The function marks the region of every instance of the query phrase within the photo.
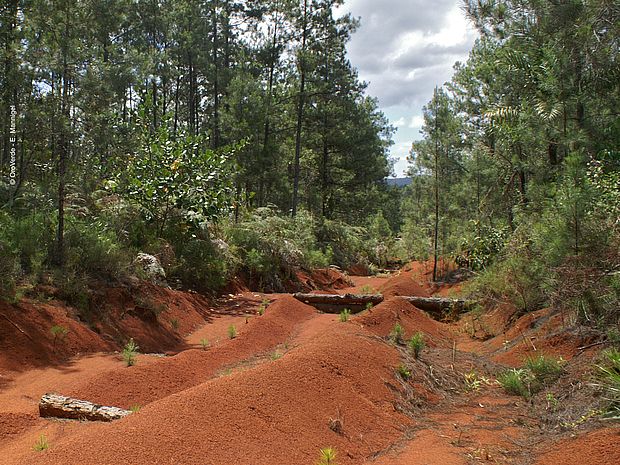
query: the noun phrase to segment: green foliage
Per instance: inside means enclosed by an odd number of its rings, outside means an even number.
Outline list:
[[[65,338],[68,333],[68,329],[65,327],[61,325],[55,325],[50,328],[50,331],[54,338],[54,347],[56,344],[57,339],[61,341]]]
[[[487,227],[481,229],[476,222],[471,222],[472,230],[478,231],[478,234],[471,238],[466,238],[461,242],[460,252],[455,256],[455,261],[459,266],[468,268],[472,270],[481,270],[488,266],[503,248],[506,240],[507,232],[505,229],[499,229]]]
[[[47,438],[44,434],[41,434],[33,447],[33,450],[37,452],[41,452],[48,449],[49,448],[49,444]]]
[[[346,322],[349,320],[351,313],[352,312],[348,309],[344,309],[340,312],[339,317],[340,322]]]
[[[396,344],[401,344],[403,339],[404,333],[404,331],[401,325],[397,322],[390,333],[389,337],[392,342]]]
[[[620,350],[613,348],[603,352],[604,360],[603,364],[599,367],[601,383],[606,393],[609,404],[608,410],[606,416],[615,419],[620,419]]]
[[[233,339],[237,337],[237,331],[235,326],[234,325],[230,325],[228,328],[228,335],[229,339]]]
[[[407,344],[408,348],[410,352],[414,357],[414,358],[418,359],[421,352],[425,346],[424,335],[420,332],[416,332],[409,340]]]
[[[548,383],[555,381],[562,371],[561,362],[554,358],[541,355],[537,357],[529,357],[526,359],[525,366],[539,382]]]
[[[124,347],[122,353],[122,357],[127,367],[135,365],[136,361],[136,357],[138,353],[139,347],[131,337]]]
[[[319,461],[318,459],[317,465],[337,465],[336,458],[337,454],[335,449],[330,447],[328,448],[324,448],[320,450]]]
[[[234,148],[228,148],[224,150],[214,151],[207,148],[207,142],[203,137],[190,135],[184,132],[173,134],[171,121],[165,120],[155,130],[151,127],[148,115],[152,105],[152,100],[149,96],[138,112],[138,118],[140,151],[130,157],[125,168],[110,186],[128,196],[141,207],[146,214],[146,219],[155,221],[159,226],[159,230],[163,231],[168,220],[175,219],[197,227],[207,221],[217,220],[230,211],[232,204],[233,192],[232,179]]]
[[[405,381],[411,378],[412,374],[410,369],[405,365],[401,363],[398,367],[397,370],[398,375]]]
[[[511,394],[525,397],[529,397],[530,393],[528,387],[530,373],[523,369],[512,369],[500,374],[497,378],[498,383],[503,387],[505,391]]]
[[[177,331],[179,328],[179,320],[176,318],[174,318],[170,320],[170,324],[173,330]]]
[[[528,357],[525,362],[525,367],[518,369],[512,369],[500,374],[497,378],[498,382],[508,393],[529,398],[538,392],[543,388],[555,382],[562,372],[561,361],[544,355],[540,355],[537,357]]]
[[[134,404],[130,406],[129,410],[133,413],[138,413],[141,409],[141,405],[138,404]]]
[[[201,338],[200,343],[203,350],[206,350],[209,346],[210,344],[208,339],[206,338]]]

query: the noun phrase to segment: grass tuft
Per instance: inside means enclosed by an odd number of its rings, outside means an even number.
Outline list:
[[[235,326],[234,325],[230,325],[228,329],[228,335],[229,339],[233,339],[237,337],[237,331]]]
[[[352,312],[348,309],[345,309],[341,311],[339,315],[340,322],[346,322],[349,320],[351,313]]]
[[[316,465],[336,465],[336,449],[329,447],[328,448],[324,448],[320,450],[319,460]]]
[[[49,444],[47,439],[45,435],[41,434],[39,438],[33,447],[34,451],[40,452],[48,449],[49,448]]]

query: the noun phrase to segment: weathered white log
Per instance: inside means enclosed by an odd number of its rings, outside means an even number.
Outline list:
[[[474,303],[468,300],[437,297],[405,296],[399,296],[401,297],[417,307],[428,312],[437,314],[448,311],[453,311],[457,314],[466,311]]]
[[[320,310],[330,313],[337,313],[346,308],[355,313],[365,309],[368,304],[377,305],[383,301],[383,296],[380,294],[367,295],[349,294],[315,294],[297,293],[293,296],[302,302],[315,307]]]
[[[39,403],[39,411],[41,417],[49,417],[95,421],[104,421],[108,422],[122,418],[132,413],[131,411],[115,407],[105,406],[98,405],[90,402],[54,394],[47,393],[43,395]]]
[[[295,293],[294,298],[326,312],[338,312],[345,308],[349,308],[354,313],[365,309],[368,303],[376,305],[382,302],[385,298],[380,294],[367,295],[353,294],[336,295],[334,294],[315,294]],[[437,315],[447,311],[453,311],[456,313],[460,313],[468,309],[472,302],[465,300],[440,297],[399,296],[419,308],[426,311]]]

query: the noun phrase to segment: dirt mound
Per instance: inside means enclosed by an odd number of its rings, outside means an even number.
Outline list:
[[[307,292],[313,291],[332,292],[352,286],[353,284],[350,278],[337,269],[331,268],[325,268],[321,269],[315,269],[310,272],[302,271],[297,271],[296,276],[297,284],[293,284],[287,289],[291,292],[296,292],[300,291]]]
[[[289,296],[284,296],[268,307],[263,316],[250,319],[248,323],[237,329],[239,334],[237,338],[228,340],[220,345],[204,350],[187,350],[175,356],[164,358],[157,362],[147,365],[138,365],[128,368],[121,365],[116,370],[105,372],[69,393],[62,393],[102,404],[128,408],[135,404],[144,405],[199,384],[216,375],[220,370],[258,356],[263,355],[288,339],[302,323],[317,312],[314,308],[304,304]]]
[[[0,372],[22,371],[29,368],[57,363],[79,353],[111,350],[113,345],[103,340],[101,336],[75,320],[74,309],[59,303],[43,303],[25,299],[14,305],[9,304],[0,300]],[[56,337],[52,331],[55,326],[58,331],[67,331],[64,335],[59,332]]]
[[[430,336],[431,344],[437,344],[445,342],[449,336],[448,330],[448,326],[433,319],[424,312],[398,296],[385,301],[373,308],[354,318],[353,321],[362,325],[375,334],[384,337],[389,335],[397,322],[403,327],[405,339],[411,336],[418,331]]]
[[[89,465],[128,463],[136,465],[159,463],[181,463],[185,465],[224,464],[303,464],[316,462],[321,447],[334,447],[338,453],[338,463],[345,465],[359,464],[373,454],[386,448],[402,436],[404,427],[411,425],[411,420],[394,409],[395,392],[388,384],[399,384],[395,379],[395,368],[398,364],[396,353],[387,345],[359,335],[359,328],[334,322],[330,330],[319,334],[312,341],[292,350],[277,361],[268,361],[253,368],[215,379],[146,406],[136,414],[112,424],[85,424],[78,434],[60,439],[44,454],[29,452],[12,462],[46,464],[79,463],[89,456]],[[330,429],[330,419],[341,418],[343,427],[341,434]]]
[[[605,428],[600,430],[584,434],[577,437],[562,441],[558,443],[549,451],[541,455],[534,465],[554,465],[558,464],[567,465],[607,465],[620,463],[620,447],[617,446],[620,442],[620,429],[616,428]]]
[[[414,270],[409,271],[404,271],[392,277],[380,287],[379,291],[387,298],[395,296],[421,296],[426,297],[430,296],[429,289],[422,282],[419,274]]]

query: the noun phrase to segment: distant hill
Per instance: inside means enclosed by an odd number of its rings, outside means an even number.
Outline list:
[[[407,177],[404,177],[400,178],[390,178],[386,179],[386,181],[389,186],[404,187],[408,186],[412,182],[411,178]]]

